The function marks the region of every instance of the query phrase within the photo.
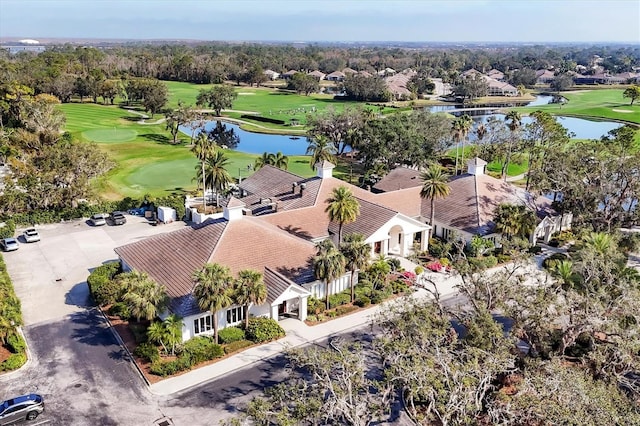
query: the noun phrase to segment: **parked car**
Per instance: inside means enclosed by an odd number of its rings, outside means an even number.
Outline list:
[[[123,212],[119,211],[114,211],[113,213],[112,211],[110,218],[113,224],[116,225],[122,225],[126,223],[126,217],[125,217]]]
[[[20,396],[1,402],[0,403],[0,425],[2,426],[12,424],[21,420],[35,420],[45,409],[43,397],[37,394],[29,394]]]
[[[19,246],[17,239],[13,238],[5,238],[1,240],[0,241],[0,246],[2,250],[6,252],[18,250]]]
[[[109,216],[105,213],[97,213],[99,214],[95,214],[90,217],[89,222],[94,226],[101,226],[106,225],[106,220]]]
[[[24,238],[27,243],[37,242],[40,241],[40,236],[38,232],[37,232],[35,228],[27,228],[23,233]]]

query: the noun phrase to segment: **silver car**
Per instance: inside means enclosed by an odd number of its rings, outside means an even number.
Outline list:
[[[6,252],[18,250],[19,246],[17,239],[13,238],[5,238],[0,240],[0,246],[2,250]]]
[[[40,241],[40,236],[38,232],[37,232],[35,228],[29,228],[24,231],[23,235],[26,242],[29,243],[36,242]]]
[[[35,394],[29,394],[20,396],[1,402],[0,403],[0,426],[8,425],[23,420],[35,420],[45,409],[44,401],[42,396]]]
[[[90,223],[94,226],[101,226],[106,225],[106,220],[109,216],[105,213],[99,213],[91,216],[90,220],[89,218]]]

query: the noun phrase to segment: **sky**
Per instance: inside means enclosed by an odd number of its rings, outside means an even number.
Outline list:
[[[466,42],[625,42],[640,43],[640,0],[321,0],[26,0],[0,0],[0,38],[14,37],[25,38],[167,39],[239,41],[343,41]]]

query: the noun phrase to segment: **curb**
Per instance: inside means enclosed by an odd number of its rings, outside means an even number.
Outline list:
[[[117,342],[130,358],[131,362],[135,367],[141,377],[147,386],[148,389],[150,389],[151,384],[146,377],[135,360],[134,356],[133,356],[124,343],[118,332],[114,329],[111,323],[108,318],[103,311],[103,310],[98,307],[95,307],[100,313],[103,319],[108,326],[111,333],[113,335]]]

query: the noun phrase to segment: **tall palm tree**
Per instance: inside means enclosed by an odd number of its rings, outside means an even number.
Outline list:
[[[524,205],[500,204],[497,209],[494,218],[494,222],[496,226],[496,230],[500,232],[508,239],[515,237],[527,238],[535,228],[536,223],[535,214]]]
[[[275,159],[275,158],[274,154],[265,151],[260,157],[256,158],[255,162],[254,163],[254,170],[258,170],[264,166],[267,165],[274,165]]]
[[[172,355],[175,354],[175,346],[182,342],[182,333],[183,321],[180,316],[175,314],[170,314],[163,322],[167,331],[167,343],[171,346],[172,350],[171,351]]]
[[[462,140],[462,147],[460,167],[461,171],[464,167],[465,145],[465,142],[471,129],[473,126],[473,120],[468,114],[464,114],[457,120],[461,121],[460,128]]]
[[[289,157],[283,154],[279,150],[274,156],[274,160],[273,165],[278,168],[285,170],[289,169],[288,168]]]
[[[438,198],[444,198],[448,196],[450,192],[450,187],[448,183],[449,176],[445,172],[443,167],[438,164],[434,163],[425,171],[421,173],[421,177],[423,184],[420,193],[420,197],[430,199],[430,224],[433,232],[435,213],[435,200]]]
[[[513,148],[518,139],[519,131],[521,127],[521,116],[519,112],[514,110],[512,110],[507,113],[504,120],[509,122],[507,125],[511,132],[511,142],[508,147],[505,162],[503,166],[502,173],[502,178],[506,181],[507,176],[507,172],[510,161]]]
[[[260,305],[266,302],[267,296],[267,289],[264,283],[262,275],[260,272],[253,270],[243,270],[238,273],[238,278],[235,283],[234,299],[237,304],[244,306],[245,310],[245,328],[248,327],[249,319],[249,309],[251,305]]]
[[[355,272],[367,266],[371,253],[371,246],[365,242],[364,235],[357,233],[353,233],[345,235],[344,241],[340,246],[340,250],[345,258],[346,266],[351,272],[350,282],[351,296],[351,303],[353,303],[355,299],[354,279],[355,277]]]
[[[232,305],[231,290],[232,278],[227,267],[215,263],[213,264],[207,264],[201,269],[194,272],[193,279],[196,284],[193,290],[193,294],[196,299],[200,309],[211,312],[213,318],[214,338],[216,343],[218,343],[218,312]]]
[[[333,189],[331,196],[326,201],[328,204],[324,211],[329,215],[330,221],[337,222],[339,227],[338,230],[338,244],[342,243],[342,229],[344,224],[350,223],[355,221],[360,213],[360,207],[359,203],[350,190],[345,186],[340,186]]]
[[[124,273],[119,276],[118,280],[125,290],[123,298],[133,316],[139,321],[142,319],[151,320],[158,316],[166,307],[168,303],[168,297],[165,287],[157,283],[145,273],[136,271]]]
[[[223,191],[226,190],[233,181],[233,179],[226,169],[229,165],[229,160],[222,150],[216,150],[213,155],[207,158],[205,165],[205,183],[209,185],[214,191],[216,195],[216,206],[218,206],[218,194]]]
[[[216,150],[216,146],[208,137],[205,131],[200,131],[192,146],[191,150],[200,162],[201,169],[200,172],[200,176],[202,184],[203,196],[203,203],[206,207],[206,199],[205,194],[206,190],[205,171],[205,163],[207,159],[214,154]]]
[[[326,310],[330,308],[329,301],[330,283],[341,276],[345,271],[346,262],[342,253],[331,243],[327,250],[322,251],[318,255],[314,257],[313,262],[314,274],[317,279],[324,281],[325,285]]]
[[[310,155],[310,165],[311,169],[315,168],[316,163],[326,160],[334,164],[337,164],[336,155],[336,150],[334,144],[329,139],[322,135],[319,135],[309,139],[309,143],[306,151],[306,155]]]

